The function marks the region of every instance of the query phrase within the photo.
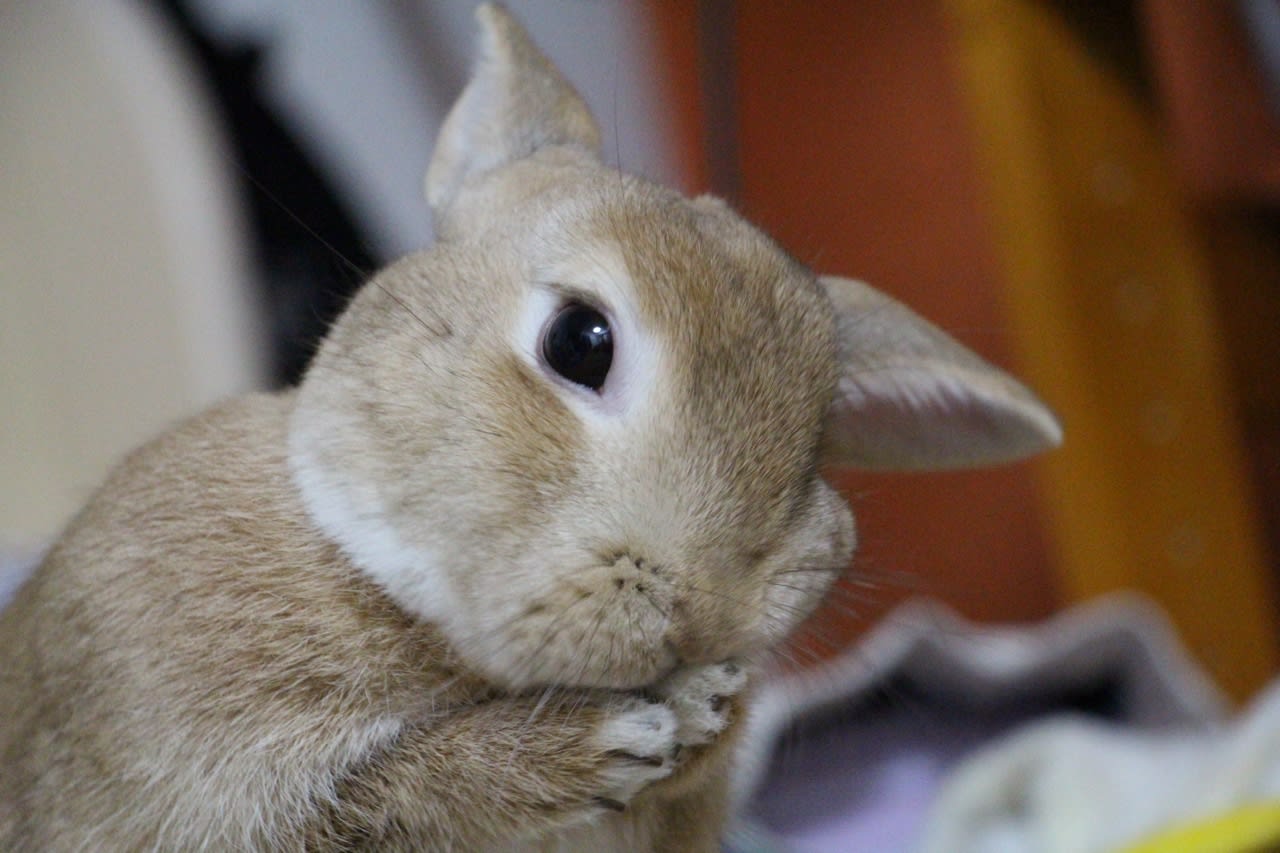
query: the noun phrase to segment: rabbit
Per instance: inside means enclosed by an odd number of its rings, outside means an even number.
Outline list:
[[[851,510],[822,474],[832,466],[917,470],[991,464],[1033,455],[1060,442],[1058,421],[1027,388],[866,284],[809,272],[719,199],[685,196],[602,165],[597,124],[582,100],[502,6],[480,5],[478,64],[441,130],[425,184],[437,226],[436,244],[375,274],[332,327],[298,388],[237,398],[181,424],[126,457],[71,523],[0,619],[0,849],[52,851],[109,849],[715,851],[725,819],[733,753],[759,662],[811,612],[852,557],[856,538]]]

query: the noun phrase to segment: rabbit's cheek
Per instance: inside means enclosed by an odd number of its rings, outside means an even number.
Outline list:
[[[804,522],[793,534],[791,546],[781,551],[777,562],[770,569],[765,579],[763,618],[760,624],[760,639],[763,644],[773,644],[783,639],[814,609],[835,580],[844,572],[854,552],[857,538],[853,515],[836,491],[820,480],[815,486]]]

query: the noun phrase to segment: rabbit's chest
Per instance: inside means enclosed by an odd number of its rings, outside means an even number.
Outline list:
[[[656,840],[652,831],[653,821],[637,820],[637,815],[620,815],[607,817],[595,823],[568,828],[551,837],[497,846],[490,853],[578,853],[645,853],[649,851],[657,852]]]

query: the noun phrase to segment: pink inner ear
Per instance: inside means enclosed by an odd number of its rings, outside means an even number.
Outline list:
[[[921,360],[915,364],[885,365],[847,374],[841,381],[828,427],[830,462],[868,469],[926,470],[971,467],[1016,460],[1060,443],[1062,431],[1053,416],[1020,385],[993,368],[988,372]]]

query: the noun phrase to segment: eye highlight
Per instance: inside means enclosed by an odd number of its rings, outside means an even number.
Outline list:
[[[597,392],[604,384],[613,360],[613,331],[606,317],[598,311],[582,303],[574,302],[562,307],[545,330],[541,346],[542,356],[548,366],[563,378]]]

